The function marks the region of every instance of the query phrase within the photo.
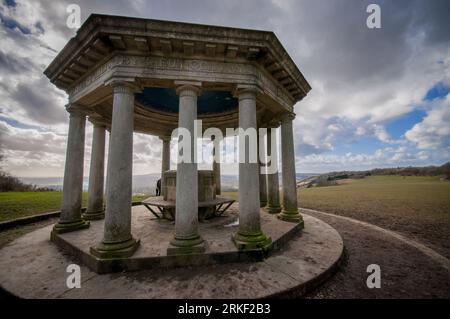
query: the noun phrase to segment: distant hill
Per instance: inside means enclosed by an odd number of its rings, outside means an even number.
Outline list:
[[[133,194],[154,194],[157,180],[160,178],[160,174],[154,173],[155,174],[135,175],[133,177]],[[34,178],[28,177],[21,177],[20,179],[23,183],[35,185],[59,191],[62,191],[63,177],[38,177]],[[238,175],[222,175],[221,177],[222,191],[238,191]],[[309,177],[319,175],[317,174],[311,174],[297,173],[297,180],[300,181]],[[88,177],[84,177],[83,184],[83,190],[88,191]],[[281,183],[281,174],[279,174],[280,180]]]
[[[370,170],[362,171],[348,171],[332,172],[325,174],[321,175],[325,175],[338,178],[339,176],[343,177],[347,175],[349,177],[354,177],[372,175],[387,175],[410,176],[445,176],[446,178],[450,178],[450,161],[440,166],[436,166],[414,167],[410,166],[406,167],[386,168],[378,168]]]
[[[450,179],[450,162],[440,166],[412,167],[412,166],[407,167],[385,168],[379,168],[363,171],[340,171],[332,172],[311,177],[297,183],[297,187],[304,188],[336,185],[338,180],[347,179],[357,179],[364,178],[367,176],[388,175],[393,176],[442,176],[446,179]]]
[[[353,178],[361,178],[372,175],[391,175],[414,176],[435,176],[442,175],[450,179],[450,162],[440,166],[414,167],[403,167],[375,169],[364,171],[346,171],[332,172],[324,174],[304,173],[296,173],[298,187],[308,187],[308,185],[314,184],[326,186],[331,184],[338,179]],[[133,175],[133,194],[154,194],[157,180],[160,178],[160,174],[154,173],[155,174],[137,175]],[[29,178],[23,177],[19,180],[24,183],[55,190],[62,190],[63,177],[51,177]],[[238,191],[238,175],[221,175],[222,191]],[[83,179],[83,190],[87,192],[88,186],[88,176]],[[282,174],[279,174],[280,182],[281,187]]]

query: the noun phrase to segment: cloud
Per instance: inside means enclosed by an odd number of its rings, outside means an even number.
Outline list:
[[[354,2],[338,1],[327,3],[312,4],[301,9],[305,2],[293,2],[288,10],[297,14],[284,16],[285,22],[279,24],[279,34],[284,35],[286,45],[313,87],[310,95],[296,106],[297,119],[296,132],[297,141],[307,141],[305,150],[315,154],[322,153],[355,138],[371,135],[386,143],[392,143],[384,127],[388,123],[408,113],[421,103],[427,91],[437,82],[448,77],[450,70],[448,55],[450,47],[450,37],[438,36],[439,30],[450,24],[440,19],[435,20],[430,17],[435,14],[440,16],[444,6],[450,5],[443,2],[429,7],[420,2],[380,2],[382,13],[382,28],[378,30],[370,30],[364,27],[364,11],[367,1]],[[338,136],[334,129],[338,123],[347,123],[341,126]],[[292,35],[293,30],[302,30],[296,35]],[[299,41],[295,40],[307,37]]]
[[[416,144],[419,149],[432,149],[436,150],[443,149],[450,149],[450,93],[445,98],[434,102],[432,107],[423,120],[405,133],[406,139]]]
[[[325,169],[363,165],[396,165],[402,163],[434,163],[448,157],[448,104],[423,102],[426,92],[437,83],[450,84],[450,35],[449,2],[444,0],[426,1],[413,0],[377,1],[381,7],[382,29],[370,31],[365,25],[367,14],[365,9],[371,1],[342,0],[329,2],[309,0],[235,1],[188,0],[184,1],[98,1],[79,0],[83,21],[93,12],[268,30],[274,31],[313,88],[309,95],[295,107],[297,117],[294,123],[298,172],[308,168]],[[34,134],[53,134],[63,137],[67,131],[67,116],[63,107],[67,102],[67,96],[52,85],[41,73],[76,31],[66,27],[66,6],[74,1],[67,0],[41,0],[31,1],[17,0],[14,5],[0,4],[0,35],[2,42],[0,53],[0,115],[24,126],[39,127]],[[134,148],[135,174],[160,171],[160,144],[157,138],[136,134]],[[28,163],[31,175],[32,164],[26,161],[41,154],[22,135],[29,131],[14,132],[17,144],[8,144],[5,151],[11,159],[6,169],[19,170],[18,163]],[[428,113],[423,120],[408,131],[403,139],[394,140],[386,130],[386,125],[417,108],[421,107]],[[370,154],[340,155],[344,147],[366,138],[376,138],[382,146]],[[55,172],[62,172],[64,153],[50,155]],[[87,130],[87,155],[89,151],[90,134]],[[385,152],[390,155],[382,156],[378,152]],[[7,134],[13,134],[12,125]],[[19,141],[24,146],[19,151]],[[36,162],[36,169],[43,166]]]
[[[43,78],[26,84],[24,83],[19,83],[15,88],[11,95],[11,99],[18,103],[25,112],[28,117],[34,121],[44,124],[55,124],[67,122],[68,115],[64,108],[64,105],[60,104],[61,99],[55,99],[55,96],[48,93],[55,91],[48,84],[47,80]]]
[[[296,166],[300,168],[300,172],[311,173],[321,173],[333,171],[356,170],[368,170],[374,168],[379,168],[403,166],[415,166],[442,165],[443,161],[449,158],[450,152],[446,151],[439,154],[435,154],[425,151],[419,151],[403,146],[398,147],[389,147],[377,149],[373,152],[368,154],[362,153],[358,154],[349,152],[343,155],[331,154],[312,154],[305,156],[300,156],[296,158]]]
[[[5,158],[2,164],[11,173],[18,176],[61,176],[63,169],[66,139],[65,135],[59,135],[49,131],[40,131],[36,129],[23,129],[12,126],[3,121],[0,121],[0,147]]]
[[[32,61],[28,58],[17,58],[13,55],[7,54],[1,50],[0,51],[0,69],[2,72],[6,72],[12,74],[17,74],[23,72],[32,72],[34,69],[34,65]]]
[[[0,121],[0,129],[1,143],[3,148],[13,151],[20,151],[41,152],[59,154],[64,154],[66,137],[63,135],[59,135],[49,131],[39,131],[35,129],[23,129],[11,126],[5,122]]]

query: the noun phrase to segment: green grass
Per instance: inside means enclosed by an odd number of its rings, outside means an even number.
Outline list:
[[[62,192],[4,192],[0,193],[0,221],[5,221],[41,213],[59,210],[61,201]],[[133,196],[133,201],[139,201],[149,196]],[[83,207],[87,206],[86,205],[87,194],[83,192]]]
[[[234,199],[236,201],[238,201],[239,197],[238,199],[239,195],[238,192],[232,192],[226,191],[228,192],[222,192],[221,196],[228,197]]]

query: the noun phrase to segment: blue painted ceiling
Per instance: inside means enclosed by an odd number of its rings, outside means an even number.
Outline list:
[[[145,107],[160,111],[172,113],[178,113],[179,107],[179,99],[175,89],[150,87],[152,88],[144,88],[143,92],[135,94],[136,101],[141,105]],[[198,115],[207,114],[213,114],[233,111],[238,108],[238,100],[232,96],[230,92],[220,91],[204,91],[198,98],[198,104],[197,113]]]

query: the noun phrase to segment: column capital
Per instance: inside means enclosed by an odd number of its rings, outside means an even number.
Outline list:
[[[65,106],[67,112],[71,114],[69,115],[78,115],[87,116],[89,112],[88,111],[86,107],[82,105],[73,103],[70,103]]]
[[[190,81],[175,81],[174,83],[176,87],[176,91],[177,95],[182,96],[187,95],[191,95],[195,94],[195,96],[201,95],[202,90],[201,85],[202,87],[202,82]]]
[[[241,84],[237,85],[233,92],[233,96],[238,98],[239,99],[251,98],[252,96],[256,99],[256,94],[260,92],[260,89],[255,85],[248,85]]]
[[[268,122],[267,123],[267,128],[278,128],[280,126],[281,122],[281,121],[277,119],[274,119]]]
[[[279,122],[280,120],[281,124],[288,122],[290,122],[294,120],[296,116],[295,113],[284,113],[286,114],[282,114],[279,118]]]
[[[139,83],[137,82],[132,78],[122,78],[113,77],[103,83],[112,87],[114,93],[125,93],[132,94],[141,92],[143,89]]]
[[[106,129],[106,125],[105,124],[100,122],[94,118],[93,118],[89,116],[88,119],[89,122],[95,127],[101,127]]]

